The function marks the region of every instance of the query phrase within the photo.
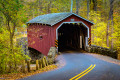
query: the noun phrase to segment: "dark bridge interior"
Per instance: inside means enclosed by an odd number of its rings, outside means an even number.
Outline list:
[[[85,28],[81,23],[80,25],[74,24],[63,24],[58,30],[58,51],[61,52],[72,50],[80,50],[80,36],[81,34],[83,38],[82,39],[82,49],[84,49],[85,45],[85,36],[87,36],[87,28]]]
[[[43,54],[35,49],[33,48],[28,47],[29,53],[29,55],[33,61],[34,60],[41,59],[43,56]]]

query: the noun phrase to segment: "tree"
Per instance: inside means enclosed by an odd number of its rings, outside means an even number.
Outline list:
[[[79,2],[80,1],[76,0],[76,12],[77,16],[79,13]]]
[[[97,0],[90,0],[91,11],[92,10],[97,11]]]
[[[18,19],[17,16],[19,10],[21,6],[20,2],[18,1],[20,0],[8,0],[10,1],[6,0],[1,0],[0,3],[0,10],[4,15],[6,19],[7,29],[9,31],[10,45],[10,53],[13,54],[14,53],[13,48],[13,38],[14,34]],[[12,26],[10,25],[12,22]]]
[[[90,4],[89,0],[87,0],[87,17],[89,20],[89,12],[90,12],[89,8],[89,4]]]
[[[110,0],[110,11],[109,15],[111,16],[111,38],[112,36],[111,43],[111,49],[113,49],[113,34],[114,30],[113,25],[114,27],[113,20],[113,6],[114,0]]]
[[[20,47],[21,46],[16,47],[14,44],[14,40],[13,42],[16,27],[20,25],[18,25],[20,22],[19,20],[21,20],[21,22],[23,21],[25,20],[23,20],[19,17],[23,14],[19,13],[21,8],[22,8],[22,4],[21,4],[20,0],[8,0],[10,1],[6,0],[1,0],[0,3],[0,11],[3,15],[6,21],[5,20],[6,24],[7,25],[3,26],[7,28],[3,28],[3,31],[4,33],[0,34],[1,36],[2,38],[1,39],[0,39],[3,45],[2,47],[5,49],[6,49],[6,47],[3,46],[7,46],[7,49],[9,51],[3,52],[2,53],[0,57],[3,56],[2,59],[0,58],[1,59],[0,62],[4,63],[3,60],[4,62],[4,58],[5,60],[7,55],[8,63],[6,66],[8,65],[9,67],[9,71],[10,73],[13,68],[16,69],[17,67],[17,61],[20,60],[19,58],[24,58],[22,57],[19,56],[24,56],[22,53],[23,52],[19,49]],[[6,33],[8,34],[5,36],[9,36],[9,40],[7,37],[5,40],[7,39],[9,41],[6,41],[10,43],[6,45],[2,40],[2,39],[4,36],[5,33]],[[17,58],[18,56],[20,57],[18,58]],[[14,68],[13,66],[14,63]],[[23,15],[22,17],[24,17]],[[0,51],[2,51],[1,49]],[[7,63],[6,61],[5,63]]]
[[[107,29],[107,36],[106,34],[107,38],[107,47],[109,47],[109,33],[110,23],[111,25],[111,34],[113,34],[113,4],[114,0],[110,0],[110,7],[108,20]],[[113,38],[111,41],[111,49],[113,49]]]
[[[51,6],[52,2],[53,1],[49,0],[48,7],[48,13],[51,13]]]

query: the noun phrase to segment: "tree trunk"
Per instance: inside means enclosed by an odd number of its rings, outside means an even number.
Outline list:
[[[91,10],[97,11],[97,0],[90,0],[90,6]]]
[[[12,33],[12,51],[14,59],[15,71],[17,68],[16,57],[15,58],[14,50],[13,39],[15,31],[16,23],[14,22]]]
[[[111,20],[111,28],[112,26],[111,31],[111,38],[112,36],[111,43],[111,49],[113,49],[113,40],[114,42],[113,38],[113,34],[114,30],[113,26],[114,28],[113,24],[113,20]]]
[[[89,8],[89,4],[90,4],[89,0],[87,0],[87,19],[89,19],[89,12],[90,12]]]
[[[107,43],[107,47],[109,47],[109,31],[110,21],[110,17],[108,20],[107,29],[106,38],[107,42],[105,43]]]
[[[114,0],[110,0],[110,11],[111,23],[111,37],[112,37],[111,42],[111,49],[113,49],[113,34],[112,36],[113,33],[114,28],[113,27],[113,4]]]
[[[72,13],[73,8],[72,10],[73,6],[73,0],[71,0],[71,10],[70,8],[71,11],[70,12]]]
[[[52,4],[51,0],[50,0],[48,6],[48,13],[51,13],[51,9],[50,11],[51,7],[51,2]]]
[[[8,18],[7,23],[7,28],[9,32],[10,37],[9,35],[10,41],[10,54],[14,53],[13,52],[13,39],[12,32],[10,26],[10,20]]]
[[[114,0],[110,0],[110,11],[109,12],[108,24],[107,24],[107,47],[109,47],[109,27],[110,27],[110,24],[111,24],[111,37],[114,37],[112,35],[113,34],[113,2],[114,2]],[[111,39],[111,49],[113,49],[113,39]],[[111,23],[110,23],[111,22]]]
[[[16,61],[15,57],[13,45],[13,38],[15,30],[16,23],[15,25],[15,22],[11,31],[9,23],[10,23],[8,20],[8,28],[10,35],[9,33],[10,37],[9,35],[10,39],[10,54],[9,55],[10,59],[14,59],[14,62],[11,61],[13,60],[10,60],[9,65],[10,69],[9,72],[11,72],[12,66],[12,62],[15,66],[16,69],[17,65],[16,67],[16,63],[15,59]],[[14,57],[11,56],[12,54],[13,56]]]
[[[12,43],[11,33],[10,22],[11,21],[7,18],[9,17],[6,17],[7,21],[7,29],[9,32],[10,45],[9,54],[9,59],[12,59],[11,57],[12,53],[12,45],[13,41]],[[11,60],[9,60],[9,66],[8,64],[9,68],[8,72],[11,72],[12,68],[12,64]]]
[[[76,13],[78,16],[79,12],[79,4],[78,0],[76,0]]]
[[[10,34],[10,51],[12,55],[13,53],[13,37],[11,33]]]
[[[93,0],[93,5],[94,11],[97,11],[97,0]]]
[[[40,0],[38,0],[38,16],[39,16],[40,4]]]

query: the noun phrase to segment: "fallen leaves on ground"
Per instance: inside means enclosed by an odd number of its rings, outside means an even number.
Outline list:
[[[28,76],[34,75],[40,73],[50,71],[56,69],[58,67],[55,65],[49,65],[39,70],[34,71],[36,70],[34,70],[30,72],[24,73],[14,73],[8,74],[0,75],[0,80],[13,80],[27,77]]]

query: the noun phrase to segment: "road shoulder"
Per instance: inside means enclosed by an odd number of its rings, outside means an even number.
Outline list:
[[[94,57],[102,60],[107,62],[112,63],[119,65],[120,65],[120,60],[115,59],[111,57],[99,54],[91,53],[86,53],[84,54],[90,55]]]

